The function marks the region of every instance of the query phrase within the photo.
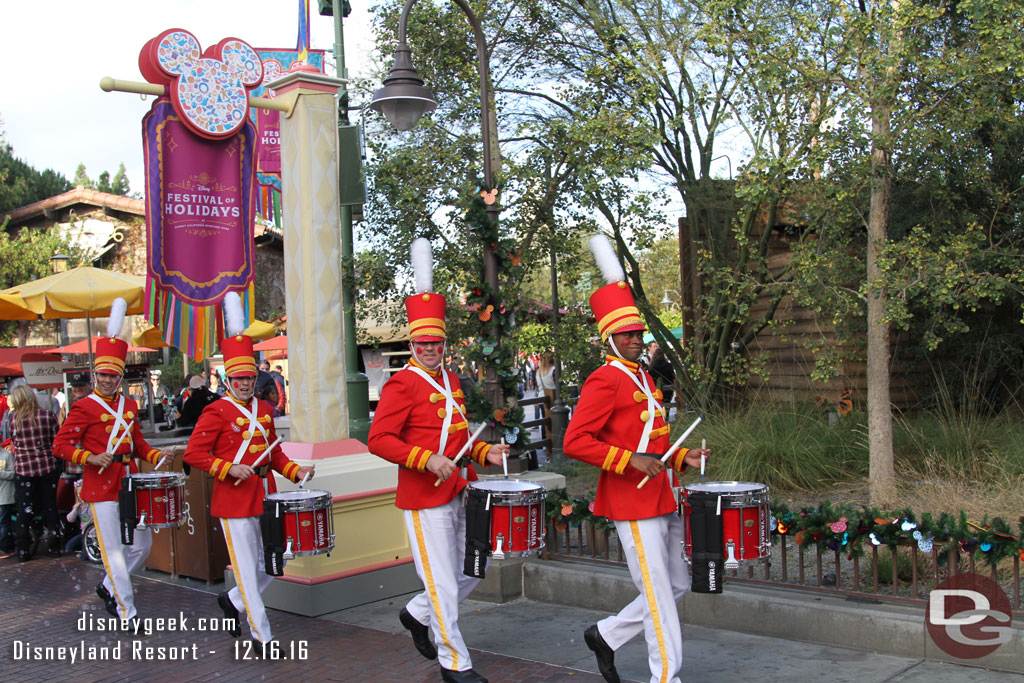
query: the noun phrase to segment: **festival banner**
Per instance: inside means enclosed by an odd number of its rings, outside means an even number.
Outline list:
[[[230,290],[241,293],[247,325],[251,321],[253,306],[256,130],[250,120],[249,92],[263,81],[262,63],[252,47],[240,40],[227,37],[204,51],[193,34],[183,29],[167,29],[145,43],[139,55],[139,69],[147,81],[165,86],[168,96],[159,97],[143,120],[143,141],[146,179],[147,267],[145,315],[162,332],[165,341],[199,361],[215,352],[223,331],[221,301]]]
[[[253,223],[255,206],[253,166],[256,130],[248,120],[233,137],[215,140],[196,136],[181,122],[168,98],[159,98],[143,120],[143,141],[145,165],[148,275],[146,300],[147,318],[164,332],[166,341],[199,359],[215,349],[220,327],[219,303],[228,291],[238,291],[245,301],[250,300],[254,273]]]

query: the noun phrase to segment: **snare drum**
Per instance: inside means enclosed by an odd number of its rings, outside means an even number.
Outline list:
[[[304,556],[328,553],[334,548],[333,515],[332,495],[328,492],[321,490],[301,490],[273,493],[266,496],[264,507],[264,515],[271,515],[273,523],[270,528],[275,528],[282,537],[273,539],[264,538],[264,545],[284,546],[284,558],[288,559],[293,556]]]
[[[684,523],[684,555],[688,562],[692,556],[690,520],[691,509],[686,498],[693,493],[718,496],[721,514],[723,547],[725,567],[729,569],[752,563],[767,561],[770,552],[769,517],[769,486],[748,482],[727,481],[721,482],[693,483],[681,488],[678,506]]]
[[[528,556],[544,547],[544,502],[546,493],[542,485],[514,480],[484,480],[468,483],[468,496],[486,501],[490,496],[490,556],[496,559]]]
[[[154,527],[158,528],[177,527],[183,522],[181,511],[184,498],[184,490],[185,474],[178,472],[153,472],[128,474],[126,485],[129,491],[134,491],[135,495],[136,516],[138,517],[138,528]]]

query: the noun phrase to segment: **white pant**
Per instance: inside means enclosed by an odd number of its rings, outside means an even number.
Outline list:
[[[403,511],[417,572],[426,589],[414,598],[405,607],[419,623],[429,625],[438,653],[438,662],[446,669],[462,671],[472,668],[469,652],[458,626],[458,607],[479,583],[479,579],[468,577],[464,573],[466,519],[460,496],[456,496],[451,502],[434,508]]]
[[[116,501],[91,502],[93,519],[106,576],[102,582],[104,587],[115,599],[118,615],[122,619],[130,619],[137,615],[130,575],[140,567],[149,555],[152,543],[152,532],[148,529],[135,531],[133,545],[127,546],[121,543],[119,506]]]
[[[678,515],[672,513],[658,517],[633,521],[615,521],[616,531],[626,557],[631,576],[641,594],[619,612],[598,622],[599,632],[612,650],[616,650],[643,630],[647,644],[652,683],[678,683],[682,660],[682,636],[677,602],[690,588],[690,576],[682,556],[683,527]]]
[[[262,643],[269,642],[273,637],[269,621],[261,595],[269,586],[275,578],[266,573],[259,516],[241,518],[219,518],[224,532],[227,547],[236,582],[236,586],[229,591],[228,596],[234,606],[247,617],[252,637]]]

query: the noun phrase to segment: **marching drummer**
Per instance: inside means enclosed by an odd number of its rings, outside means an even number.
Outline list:
[[[203,409],[187,445],[184,459],[187,464],[209,472],[215,479],[209,514],[220,519],[237,586],[218,595],[218,603],[226,618],[234,620],[235,627],[229,632],[237,638],[241,633],[240,612],[245,611],[253,640],[261,645],[273,641],[271,628],[261,596],[274,579],[265,569],[260,519],[265,495],[264,478],[272,485],[271,468],[295,483],[313,475],[314,466],[300,466],[288,458],[278,446],[268,456],[266,452],[276,439],[272,405],[254,397],[257,368],[253,353],[253,340],[240,332],[245,328],[240,299],[236,293],[231,292],[224,298],[225,326],[229,334],[221,343],[228,394]]]
[[[480,582],[463,574],[466,528],[465,510],[458,495],[476,475],[471,464],[461,459],[462,471],[451,460],[468,441],[465,401],[458,376],[442,367],[446,340],[445,297],[432,292],[432,259],[429,241],[419,238],[411,246],[417,293],[405,301],[410,332],[412,360],[384,384],[368,438],[369,451],[399,466],[396,506],[403,511],[417,572],[426,589],[402,608],[398,619],[410,631],[417,651],[427,659],[439,659],[442,680],[457,683],[487,681],[473,669],[469,653],[458,624],[458,606]],[[466,455],[477,464],[501,464],[509,446],[476,442]]]
[[[595,653],[599,669],[605,680],[614,683],[620,680],[614,665],[614,651],[643,630],[647,642],[652,681],[678,682],[682,659],[682,636],[676,602],[690,588],[690,577],[681,555],[683,531],[673,493],[674,477],[659,457],[668,451],[670,426],[666,422],[667,411],[661,404],[662,394],[649,374],[638,364],[643,348],[642,336],[645,328],[612,246],[602,234],[591,238],[590,246],[607,283],[591,296],[590,303],[607,349],[606,363],[587,378],[564,438],[565,455],[602,468],[593,511],[612,520],[626,556],[630,574],[641,594],[618,613],[586,628],[584,642]],[[708,450],[679,448],[666,464],[679,471],[690,465],[699,467]],[[637,488],[646,475],[651,479],[641,488]]]
[[[125,299],[116,299],[112,308],[105,337],[95,338],[94,391],[73,404],[54,441],[54,455],[84,468],[80,497],[90,504],[106,576],[95,588],[109,614],[124,620],[134,619],[137,613],[130,576],[148,557],[152,541],[150,529],[136,530],[130,546],[123,543],[118,497],[122,487],[122,478],[139,471],[132,458],[141,458],[155,465],[162,459],[163,453],[147,444],[140,431],[137,401],[118,393],[124,373],[128,344],[115,336],[120,333],[126,309]]]

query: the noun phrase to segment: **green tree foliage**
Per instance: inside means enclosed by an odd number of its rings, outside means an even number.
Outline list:
[[[55,229],[47,230],[23,228],[14,234],[6,230],[0,230],[0,289],[5,289],[46,276],[51,274],[50,258],[57,253],[70,255],[71,266],[83,262],[87,257],[83,250],[67,241]],[[1,322],[0,327],[0,344],[11,345],[19,328],[16,322]]]
[[[108,171],[103,171],[99,176],[95,186],[95,190],[109,194],[112,190],[110,182],[110,175]]]
[[[33,203],[47,197],[62,193],[70,189],[70,185],[65,177],[49,168],[41,172],[15,156],[12,148],[6,141],[2,127],[0,127],[0,213]]]
[[[75,175],[72,181],[73,187],[81,189],[96,189],[96,184],[87,174],[85,163],[80,163],[76,169]]]
[[[116,173],[115,173],[111,182],[111,193],[121,196],[128,196],[130,190],[130,186],[125,167],[123,162],[121,162]]]
[[[694,402],[719,402],[757,371],[742,349],[774,319],[775,308],[788,294],[839,330],[841,344],[817,343],[819,380],[833,376],[842,357],[869,358],[871,454],[889,462],[889,326],[907,331],[922,361],[953,345],[955,353],[977,355],[990,340],[997,351],[991,376],[1014,378],[1021,372],[1021,155],[1022,6],[1015,0],[884,0],[870,4],[837,0],[640,0],[636,2],[552,0],[545,2],[474,4],[488,36],[501,151],[502,239],[523,257],[520,267],[504,262],[502,287],[512,297],[520,286],[537,298],[550,291],[544,272],[552,248],[558,257],[562,295],[581,304],[599,282],[581,244],[584,235],[602,228],[614,237],[638,303]],[[479,242],[463,217],[480,175],[475,62],[465,21],[453,5],[424,3],[413,10],[409,36],[418,68],[443,104],[410,135],[400,138],[375,129],[370,237],[403,264],[413,235],[430,235],[439,246],[441,280],[456,297],[478,280]],[[684,349],[671,340],[656,313],[668,276],[647,260],[682,205],[696,258],[682,262],[684,272],[699,273],[702,287],[688,315],[696,331]],[[781,232],[793,243],[793,262],[769,262],[768,245]],[[380,25],[393,31],[398,2],[380,7]],[[711,167],[728,152],[732,179],[715,178]]]

